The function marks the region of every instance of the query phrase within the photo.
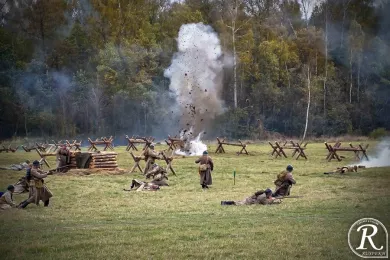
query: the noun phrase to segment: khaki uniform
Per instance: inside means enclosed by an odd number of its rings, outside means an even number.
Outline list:
[[[168,178],[166,170],[160,166],[156,165],[158,166],[155,166],[146,174],[146,178],[149,179],[149,178],[153,178],[154,179],[150,182],[153,184],[160,186],[169,186],[169,184],[167,182]]]
[[[26,178],[27,177],[21,177],[18,182],[14,184],[14,189],[15,187],[14,194],[21,194],[29,191],[29,184]]]
[[[334,171],[325,173],[325,174],[329,174],[338,173],[343,174],[347,172],[357,172],[358,166],[354,165],[356,166],[346,166],[340,167],[335,170]]]
[[[292,185],[297,183],[296,182],[294,178],[293,179],[292,173],[285,170],[286,171],[282,171],[279,175],[278,173],[277,178],[274,183],[276,187],[275,186],[275,191],[274,195],[281,196],[286,196],[290,195],[290,190]]]
[[[195,163],[199,163],[200,165],[205,164],[207,165],[207,170],[203,171],[199,170],[200,180],[200,185],[212,185],[212,180],[211,171],[213,171],[213,167],[214,167],[213,163],[212,158],[207,155],[204,155],[195,161]]]
[[[133,189],[136,189],[136,191],[155,191],[159,189],[159,186],[152,183],[150,183],[142,181],[135,179],[133,179],[132,182],[131,186],[129,191]]]
[[[157,152],[150,148],[149,148],[145,150],[144,154],[146,162],[145,168],[143,174],[145,175],[151,170],[152,166],[155,162],[155,159],[161,159],[158,152]]]
[[[52,193],[47,187],[44,183],[43,179],[47,177],[47,174],[43,173],[40,169],[31,168],[31,179],[29,185],[29,197],[27,200],[28,203],[34,203],[38,206],[40,199],[44,202],[49,200],[53,195]]]
[[[12,208],[17,206],[14,201],[13,199],[13,195],[10,191],[6,191],[0,198],[0,210],[4,210]]]
[[[70,159],[69,152],[67,149],[61,148],[57,151],[56,157],[57,163],[57,168],[59,168],[64,167],[70,163]],[[62,169],[59,171],[66,171],[66,169]]]
[[[281,200],[279,199],[271,198],[273,197],[267,198],[267,197],[265,193],[261,193],[263,194],[257,195],[255,194],[243,200],[239,201],[235,201],[235,205],[246,205],[259,204],[264,205],[273,204],[277,204],[281,203]]]

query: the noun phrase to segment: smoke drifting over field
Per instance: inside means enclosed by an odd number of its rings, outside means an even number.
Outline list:
[[[365,160],[360,163],[368,168],[377,167],[385,167],[390,166],[390,139],[387,139],[379,143],[375,149],[377,154],[373,156],[369,156],[370,160],[368,161]]]

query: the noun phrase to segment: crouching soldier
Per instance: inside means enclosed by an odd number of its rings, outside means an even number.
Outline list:
[[[0,198],[0,210],[4,210],[12,208],[17,206],[14,201],[13,198],[14,187],[13,185],[9,185],[7,188],[7,190]]]
[[[270,189],[266,189],[265,191],[263,190],[258,191],[251,196],[239,201],[221,201],[221,205],[247,205],[258,204],[265,205],[274,204],[278,204],[282,203],[280,199],[276,199],[272,197],[272,190]]]
[[[150,171],[148,171],[146,175],[146,179],[152,178],[153,180],[152,179],[151,183],[159,186],[169,186],[169,184],[167,182],[168,179],[166,170],[157,164],[153,164]]]
[[[275,193],[272,195],[276,197],[279,196],[289,196],[292,185],[297,183],[296,182],[292,175],[293,167],[294,166],[289,165],[286,168],[286,170],[277,175],[277,178],[274,183],[276,187],[275,188]]]
[[[30,172],[31,178],[29,184],[29,198],[21,203],[18,208],[25,208],[28,204],[33,203],[34,203],[39,206],[39,202],[41,199],[44,203],[44,205],[46,208],[49,204],[49,200],[53,195],[52,193],[47,187],[44,183],[44,178],[46,178],[48,174],[43,172],[40,168],[39,170],[40,165],[38,161],[34,161]]]

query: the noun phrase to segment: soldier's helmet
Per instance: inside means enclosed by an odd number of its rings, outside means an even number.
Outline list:
[[[292,165],[288,165],[286,168],[287,171],[292,172],[293,170],[293,166]]]
[[[40,165],[39,161],[35,160],[33,163],[34,166],[39,166]]]

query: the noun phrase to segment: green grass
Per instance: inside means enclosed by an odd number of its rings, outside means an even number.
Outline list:
[[[373,168],[350,174],[327,176],[322,173],[351,162],[352,154],[344,154],[347,158],[342,162],[325,162],[326,152],[324,144],[309,144],[307,150],[308,160],[274,159],[269,156],[270,146],[263,144],[249,145],[250,156],[235,154],[237,147],[226,147],[227,154],[217,155],[210,153],[215,163],[212,188],[206,191],[201,191],[194,157],[175,159],[173,164],[178,176],[169,177],[170,187],[164,187],[158,192],[125,192],[133,178],[141,178],[140,173],[113,175],[102,173],[83,176],[72,174],[48,176],[47,184],[54,194],[49,209],[30,205],[24,210],[15,209],[0,213],[1,259],[207,259],[358,259],[348,247],[347,234],[350,227],[357,219],[364,217],[378,218],[385,226],[390,227],[390,189],[389,168]],[[285,199],[282,204],[269,206],[254,205],[250,206],[220,206],[220,201],[243,199],[259,189],[274,188],[273,182],[277,173],[284,169],[287,164],[293,164],[297,183],[292,190],[292,195],[303,195],[298,199]],[[0,165],[4,166],[28,159],[36,159],[36,154],[19,151],[15,153],[0,153]],[[0,187],[5,187],[22,176],[24,172],[1,170]],[[132,165],[131,158],[123,147],[118,147],[120,167],[129,170]],[[24,200],[28,194],[14,195],[17,202]],[[237,172],[235,187],[232,175],[234,168]],[[166,147],[156,146],[157,151]],[[216,150],[213,144],[209,151]]]

